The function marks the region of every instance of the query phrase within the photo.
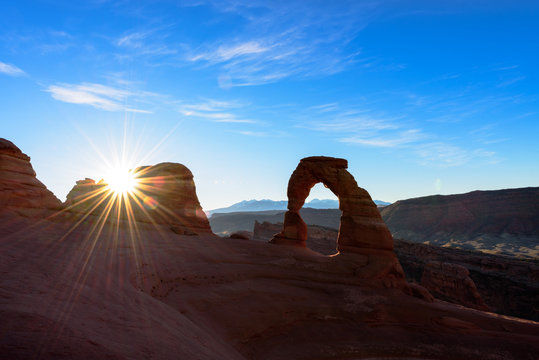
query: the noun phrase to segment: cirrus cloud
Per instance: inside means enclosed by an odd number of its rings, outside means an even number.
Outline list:
[[[60,101],[73,104],[88,105],[101,110],[110,111],[123,111],[141,113],[151,113],[150,111],[141,109],[131,108],[125,105],[129,98],[140,100],[147,96],[154,96],[155,94],[144,92],[138,92],[121,89],[116,88],[100,84],[92,83],[83,83],[79,84],[61,84],[51,85],[47,87],[46,91],[50,93],[53,98]]]
[[[2,62],[0,60],[0,73],[2,73],[11,76],[22,76],[26,74],[24,71],[16,66]]]

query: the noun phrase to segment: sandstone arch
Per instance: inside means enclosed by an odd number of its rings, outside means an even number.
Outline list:
[[[378,210],[367,191],[358,186],[353,176],[347,171],[348,163],[346,159],[318,156],[302,159],[290,178],[287,191],[288,201],[288,210],[285,214],[284,222],[282,231],[274,236],[271,243],[295,245],[305,247],[307,236],[307,226],[301,217],[299,212],[309,194],[311,187],[320,182],[330,189],[339,199],[339,207],[342,213],[337,243],[339,252],[351,252],[362,253],[376,251],[393,251],[393,239]]]

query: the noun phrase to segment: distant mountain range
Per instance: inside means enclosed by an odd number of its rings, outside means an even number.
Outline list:
[[[268,199],[264,199],[262,200],[245,200],[224,208],[213,209],[207,212],[208,216],[217,213],[246,212],[257,211],[282,210],[287,210],[288,200],[275,201]],[[326,199],[314,199],[309,202],[305,203],[304,207],[318,209],[336,209],[340,206],[338,200]],[[391,204],[391,203],[379,200],[374,200],[375,204],[379,206],[386,206]]]

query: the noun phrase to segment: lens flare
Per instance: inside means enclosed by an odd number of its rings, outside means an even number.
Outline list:
[[[149,196],[146,196],[143,201],[144,207],[148,209],[154,210],[156,209],[158,205],[157,201],[153,198]]]

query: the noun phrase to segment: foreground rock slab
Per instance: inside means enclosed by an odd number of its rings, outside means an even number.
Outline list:
[[[355,358],[474,359],[533,359],[539,351],[539,324],[461,307],[440,301],[428,302],[384,283],[383,279],[362,279],[356,274],[365,264],[355,255],[324,256],[305,248],[272,245],[262,242],[219,238],[211,235],[199,236],[177,235],[165,225],[137,224],[136,229],[107,223],[99,234],[93,232],[93,223],[83,223],[72,231],[71,224],[9,217],[0,219],[0,315],[0,358],[81,359],[109,358],[114,359],[332,359]]]

